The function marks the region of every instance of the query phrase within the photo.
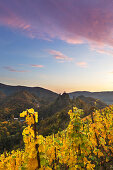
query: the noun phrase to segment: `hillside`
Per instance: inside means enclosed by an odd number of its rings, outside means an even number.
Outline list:
[[[25,91],[29,92],[33,94],[37,97],[47,102],[51,102],[52,101],[58,96],[58,94],[46,89],[39,87],[34,87],[18,86],[13,86],[7,85],[0,83],[0,91],[7,96],[13,95],[13,94],[21,91]]]
[[[0,92],[0,103],[5,99],[6,95],[1,91]]]
[[[44,119],[51,116],[65,108],[70,105],[75,105],[79,108],[82,108],[86,114],[89,114],[89,108],[91,108],[91,106],[95,106],[95,100],[96,102],[96,107],[99,109],[104,108],[102,107],[108,106],[103,102],[99,100],[96,101],[96,99],[100,99],[100,98],[108,104],[113,101],[112,97],[113,92],[93,92],[95,93],[83,91],[84,92],[77,92],[69,93],[69,97],[65,92],[63,95],[59,95],[49,90],[44,89],[39,87],[35,87],[17,86],[11,86],[3,84],[0,84],[0,104],[1,102],[0,109],[0,118],[5,120],[10,118],[13,115],[18,118],[18,114],[24,110],[28,108],[33,107],[36,111],[38,108],[39,112],[39,120]],[[107,95],[105,100],[105,97],[106,93]],[[37,107],[39,104],[40,108]],[[71,99],[74,98],[74,100]],[[91,97],[94,96],[93,98]]]
[[[113,104],[113,91],[109,91],[97,92],[81,91],[77,91],[75,92],[69,93],[70,98],[76,97],[75,98],[82,95],[86,97],[90,97],[101,100],[102,101],[108,104],[108,105]]]
[[[20,91],[13,94],[6,97],[5,97],[0,106],[0,119],[2,127],[1,128],[1,139],[0,143],[2,150],[1,148],[2,152],[4,148],[9,148],[8,146],[9,140],[10,142],[13,140],[13,144],[15,140],[16,142],[16,135],[18,126],[18,122],[21,125],[19,125],[22,129],[23,123],[19,122],[18,120],[16,124],[14,118],[15,117],[19,117],[20,113],[25,110],[30,108],[34,108],[35,111],[38,111],[39,115],[39,122],[37,127],[39,134],[41,134],[44,136],[51,135],[49,134],[56,133],[64,129],[68,126],[69,122],[69,118],[68,111],[74,106],[79,107],[77,108],[83,109],[85,114],[83,116],[89,115],[93,110],[91,109],[99,109],[103,108],[107,106],[106,104],[100,101],[93,98],[89,97],[80,96],[74,99],[70,99],[68,94],[64,93],[62,95],[58,95],[58,97],[52,102],[48,104],[45,104],[45,102],[31,93],[27,91]],[[14,134],[13,138],[12,137],[10,141],[9,138],[11,137],[9,128],[4,130],[4,129],[7,123],[7,128],[11,124],[10,129],[13,129]],[[21,143],[24,143],[20,140],[22,140],[21,135],[18,136],[20,136],[18,139],[18,144],[22,147]],[[11,146],[10,149],[11,149],[17,145],[17,141],[14,146],[10,145]],[[18,130],[18,131],[20,135],[22,130]],[[5,124],[1,122],[3,121],[8,122]],[[10,121],[5,121],[8,120]],[[15,124],[14,126],[12,125]],[[5,145],[4,143],[5,140]]]
[[[5,120],[9,119],[13,116],[14,117],[19,117],[19,115],[22,111],[32,107],[36,109],[34,110],[37,110],[39,105],[41,104],[41,100],[36,97],[27,91],[19,91],[21,92],[17,92],[9,96],[4,99],[0,106],[0,118]]]
[[[39,109],[39,119],[41,115],[42,119],[43,118],[49,117],[55,114],[55,113],[60,111],[69,105],[71,101],[68,94],[64,93],[62,95],[58,95],[58,96],[55,101],[54,100],[51,104],[47,105],[44,106],[43,104]]]
[[[85,115],[89,115],[91,112],[92,111],[95,109],[98,109],[96,110],[101,109],[102,109],[108,106],[107,104],[103,102],[98,99],[97,99],[90,97],[86,97],[82,95],[83,96],[78,96],[77,98],[73,99],[74,102],[77,108],[85,110],[84,111]]]
[[[46,102],[47,102],[47,104],[52,102],[57,98],[58,94],[54,92],[53,92],[50,90],[39,87],[33,87],[19,86],[15,86],[7,85],[0,83],[0,96],[4,96],[2,95],[8,96],[13,94],[17,92],[23,91],[27,91],[31,93],[37,97],[41,99]],[[97,92],[81,91],[76,91],[74,92],[68,93],[71,99],[74,97],[82,96],[82,95],[86,97],[91,97],[93,98],[98,99],[108,104],[108,105],[113,104],[113,91],[107,91]]]
[[[39,133],[45,136],[49,134],[56,133],[61,130],[65,129],[68,125],[69,121],[69,117],[68,112],[74,106],[75,106],[80,109],[82,109],[84,110],[84,114],[83,117],[84,117],[91,114],[95,109],[102,109],[108,106],[107,105],[106,103],[105,103],[90,97],[80,96],[75,99],[69,99],[69,95],[65,93],[63,94],[58,96],[58,97],[55,102],[54,101],[51,105],[47,106],[40,111],[39,109],[39,117],[41,116],[45,119],[43,119],[39,121],[39,125],[38,129]]]
[[[44,89],[39,87],[35,87],[15,86],[11,86],[3,84],[0,84],[0,118],[6,120],[11,118],[11,116],[18,117],[20,112],[27,109],[31,107],[39,111],[39,120],[41,120],[54,115],[55,113],[59,112],[69,106],[73,105],[78,107],[84,109],[85,114],[89,114],[91,106],[92,107],[93,106],[97,107],[99,109],[103,108],[107,106],[104,101],[103,103],[99,100],[95,100],[100,98],[104,99],[101,101],[105,100],[104,98],[106,93],[108,94],[107,96],[106,103],[108,104],[113,101],[112,96],[112,92],[93,92],[95,93],[83,91],[84,92],[78,92],[68,93],[70,94],[63,93],[63,95],[59,95],[49,90]],[[96,102],[96,106],[95,106],[95,102]],[[95,96],[93,97],[90,96]],[[40,106],[39,108],[37,107]]]

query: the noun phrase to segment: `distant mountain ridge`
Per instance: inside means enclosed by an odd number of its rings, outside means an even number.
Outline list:
[[[96,92],[82,91],[74,91],[76,92],[69,93],[70,98],[74,98],[73,97],[75,98],[79,96],[91,97],[97,99],[98,99],[104,102],[109,105],[112,104],[113,104],[113,91],[108,91]]]
[[[41,88],[36,87],[32,88],[33,87],[17,86],[11,86],[0,84],[0,94],[1,98],[0,107],[0,121],[13,120],[14,120],[14,117],[19,118],[19,114],[23,111],[30,108],[34,108],[35,111],[38,111],[39,117],[39,123],[38,130],[40,134],[46,135],[54,133],[57,133],[57,131],[62,130],[66,128],[69,122],[69,118],[68,111],[74,107],[72,106],[76,106],[76,107],[84,110],[84,115],[82,116],[86,116],[90,114],[95,109],[101,109],[106,107],[107,105],[99,100],[89,97],[80,96],[80,93],[78,94],[79,96],[74,98],[70,98],[68,93],[58,94],[48,90]]]
[[[57,93],[53,92],[50,90],[39,87],[35,87],[19,86],[15,86],[7,85],[0,83],[0,90],[4,95],[9,96],[14,94],[15,93],[22,91],[27,91],[31,93],[37,97],[41,99],[45,100],[49,102],[53,101],[58,95]]]
[[[2,97],[4,98],[4,96],[8,96],[20,91],[27,91],[31,93],[37,97],[43,100],[50,102],[54,101],[58,96],[58,94],[50,90],[39,87],[35,87],[19,86],[15,86],[7,85],[0,83],[0,97],[2,93]],[[74,92],[68,93],[71,99],[74,97],[75,98],[79,96],[91,97],[97,99],[98,99],[104,102],[109,105],[109,104],[113,104],[113,91],[107,91],[97,92],[81,91],[76,91]]]

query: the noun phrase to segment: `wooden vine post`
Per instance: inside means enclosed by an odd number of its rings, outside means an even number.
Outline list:
[[[41,168],[40,158],[39,149],[38,151],[39,145],[40,144],[36,144],[35,147],[37,153],[36,157],[37,156],[38,165],[38,169]],[[37,137],[37,133],[36,124],[38,121],[38,116],[37,119],[35,115],[33,115],[34,119],[34,138],[36,142]],[[37,112],[36,114],[38,114]]]

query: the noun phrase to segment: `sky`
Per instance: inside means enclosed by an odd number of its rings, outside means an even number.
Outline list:
[[[11,85],[23,85],[33,87],[42,87],[61,94],[64,91],[68,92],[77,91],[113,91],[113,0],[9,0],[0,0],[0,82]]]

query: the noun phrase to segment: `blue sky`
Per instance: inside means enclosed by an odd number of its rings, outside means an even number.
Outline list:
[[[15,85],[38,86],[52,90],[59,93],[64,91],[68,92],[81,90],[98,91],[108,91],[113,90],[113,47],[112,49],[113,41],[113,33],[112,29],[113,23],[113,12],[111,11],[110,0],[107,6],[100,0],[100,4],[97,4],[96,1],[88,5],[86,0],[84,2],[84,4],[76,2],[76,3],[72,0],[63,4],[63,7],[60,6],[62,1],[58,0],[54,5],[51,0],[48,0],[48,7],[44,0],[35,2],[29,0],[27,4],[26,0],[13,2],[15,0],[5,1],[0,1],[0,50],[0,82],[6,84]],[[93,13],[91,12],[89,20],[87,22],[88,10],[90,14],[90,8],[92,8]],[[27,13],[27,14],[23,11],[26,4],[26,11],[32,11]],[[40,7],[38,13],[37,10],[38,6]],[[85,11],[85,13],[81,12],[78,10]],[[69,15],[68,10],[72,11]],[[74,14],[75,8],[77,12]],[[101,2],[103,5],[101,8]],[[103,15],[104,17],[104,23],[103,20]]]

